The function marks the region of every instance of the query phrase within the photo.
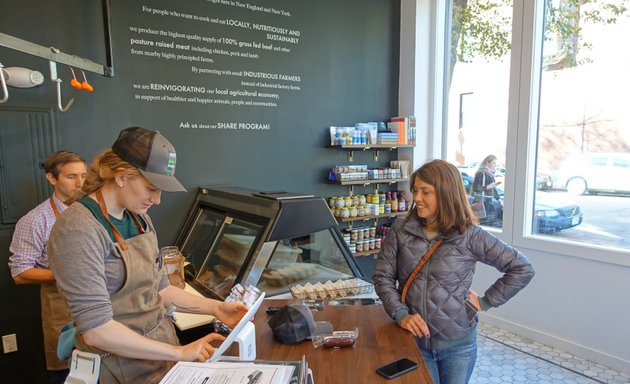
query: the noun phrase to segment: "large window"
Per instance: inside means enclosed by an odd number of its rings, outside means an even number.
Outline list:
[[[444,157],[460,167],[465,183],[471,183],[482,159],[490,153],[498,158],[495,172],[498,179],[512,173],[512,191],[506,199],[521,198],[529,203],[515,204],[514,218],[523,222],[523,235],[627,250],[630,244],[630,116],[627,112],[630,86],[630,53],[620,45],[621,38],[630,35],[629,0],[540,0],[533,27],[512,22],[513,13],[520,17],[523,9],[514,13],[512,0],[447,0],[447,11],[445,81]],[[506,137],[519,141],[517,149],[528,154],[508,159],[510,145]],[[485,219],[482,224],[492,227],[505,227],[501,221]],[[528,71],[532,73],[532,84],[522,84]],[[525,58],[518,66],[510,65],[511,58],[518,60],[523,54]],[[497,199],[504,206],[503,189],[499,186]],[[525,108],[522,99],[529,96],[535,102]],[[511,34],[520,36],[513,50]],[[522,124],[523,113],[528,113],[529,125]],[[532,49],[540,54],[528,55],[525,51]],[[530,129],[526,134],[509,131]],[[524,30],[512,31],[513,25]],[[528,141],[535,143],[527,150]]]
[[[630,89],[630,53],[619,43],[621,36],[630,36],[630,19],[626,0],[547,0],[545,4],[542,49],[539,65],[540,83],[537,159],[537,172],[551,176],[553,183],[553,190],[536,193],[535,203],[554,205],[557,212],[548,220],[555,225],[547,231],[551,235],[585,243],[623,248],[630,247],[630,214],[630,115],[628,111],[628,93]]]
[[[445,63],[445,103],[446,109],[445,149],[446,159],[459,167],[463,180],[472,200],[483,200],[485,207],[479,221],[484,226],[502,228],[503,208],[503,184],[505,173],[506,143],[510,70],[512,15],[512,0],[449,0],[448,5],[449,19],[447,25],[446,40],[448,57]],[[497,157],[494,166],[488,167],[481,163],[489,156]],[[493,182],[497,188],[485,188]]]

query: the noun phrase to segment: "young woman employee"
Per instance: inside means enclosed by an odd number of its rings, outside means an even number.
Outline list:
[[[57,284],[69,307],[77,327],[76,347],[81,350],[102,355],[99,383],[157,383],[177,360],[204,361],[214,352],[211,342],[223,340],[219,334],[210,334],[189,344],[180,347],[172,324],[167,316],[167,308],[174,306],[180,311],[214,315],[229,326],[234,326],[248,310],[243,304],[224,302],[196,296],[170,285],[161,261],[154,228],[146,212],[152,205],[160,203],[161,191],[186,191],[175,177],[176,155],[174,147],[158,132],[138,127],[131,127],[122,131],[113,146],[95,158],[83,188],[84,195],[61,214],[52,230],[48,249],[51,267],[57,278]]]

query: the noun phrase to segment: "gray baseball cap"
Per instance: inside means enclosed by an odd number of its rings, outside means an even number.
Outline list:
[[[176,151],[172,144],[163,136],[159,132],[139,127],[130,127],[121,131],[116,141],[112,146],[112,151],[121,158],[138,169],[142,175],[158,189],[169,192],[186,191],[182,184],[175,178],[176,158]]]
[[[320,334],[332,333],[333,329],[329,322],[321,321],[315,322],[311,310],[306,305],[300,304],[290,304],[283,307],[269,319],[268,323],[276,340],[282,343],[287,344],[297,343]]]

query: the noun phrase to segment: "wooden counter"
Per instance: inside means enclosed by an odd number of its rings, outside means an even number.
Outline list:
[[[309,367],[313,371],[315,383],[319,384],[338,383],[433,383],[426,368],[412,335],[398,326],[386,313],[381,305],[373,305],[331,306],[325,302],[324,311],[313,311],[315,321],[330,321],[335,330],[352,330],[359,327],[359,335],[354,347],[338,349],[314,348],[310,340],[295,344],[283,344],[274,340],[267,322],[271,316],[266,314],[265,309],[270,306],[281,306],[292,302],[299,303],[299,300],[275,300],[267,299],[263,304],[255,318],[257,359],[282,360],[299,360],[305,354]],[[419,368],[392,380],[388,380],[375,372],[377,368],[404,357],[419,363]]]

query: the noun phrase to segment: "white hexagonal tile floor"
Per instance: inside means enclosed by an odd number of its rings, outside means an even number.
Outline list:
[[[478,358],[470,383],[475,384],[507,383],[524,384],[532,383],[547,384],[615,384],[630,383],[630,373],[622,373],[553,348],[486,324],[480,323],[478,333]]]

